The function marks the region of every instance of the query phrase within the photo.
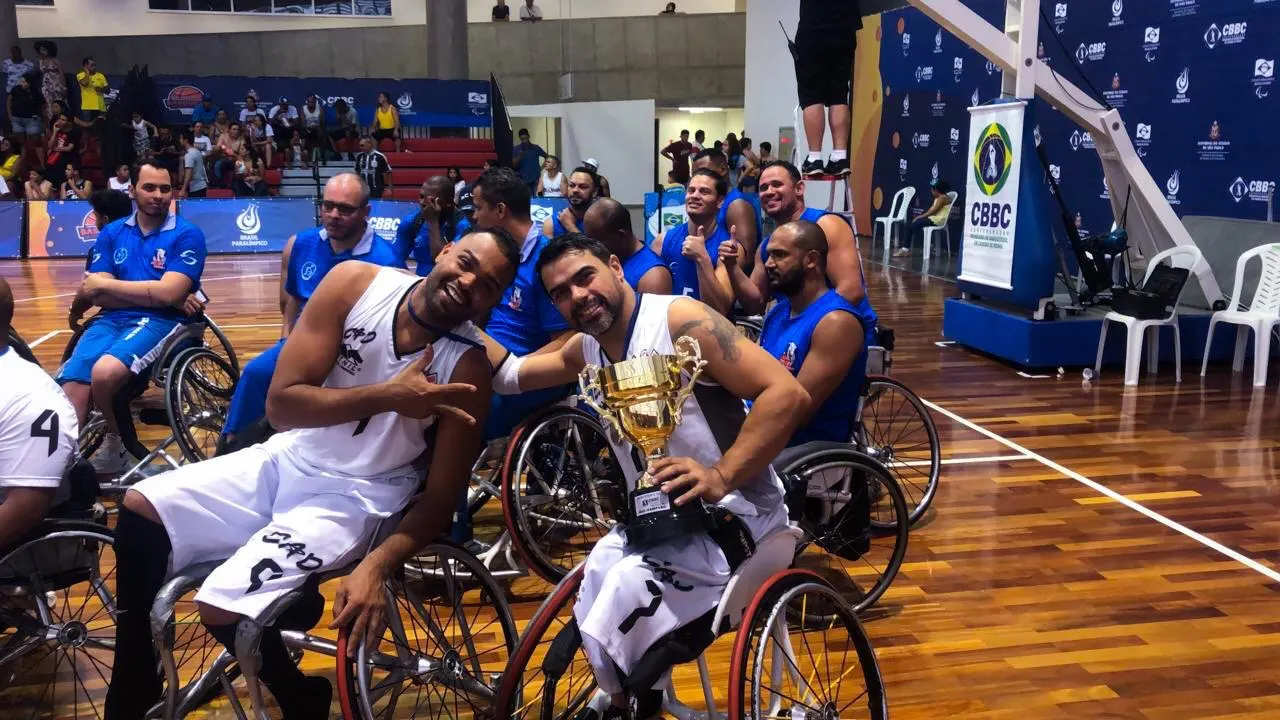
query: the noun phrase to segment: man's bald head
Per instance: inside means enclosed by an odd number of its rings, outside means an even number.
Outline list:
[[[828,245],[825,233],[820,226],[813,222],[801,219],[788,222],[778,227],[775,232],[784,231],[790,235],[795,246],[802,256],[812,252],[817,252],[821,267],[825,269],[828,251]]]
[[[633,252],[636,242],[630,212],[619,202],[611,198],[599,198],[592,204],[584,215],[583,228],[586,235],[603,243],[614,254],[621,258],[625,258]]]
[[[11,327],[14,310],[14,300],[11,289],[7,282],[4,278],[0,277],[0,332],[0,347],[7,347],[9,331]]]
[[[353,172],[345,172],[334,175],[326,182],[323,195],[324,199],[356,207],[367,205],[371,196],[369,187],[361,176]]]
[[[447,210],[454,207],[454,182],[444,175],[436,175],[428,178],[423,185],[424,202],[429,198],[436,198],[442,210]]]
[[[321,205],[321,221],[330,239],[342,244],[353,244],[359,241],[366,229],[368,216],[370,211],[370,192],[367,183],[356,173],[344,172],[334,176],[326,182],[323,193],[323,201]]]

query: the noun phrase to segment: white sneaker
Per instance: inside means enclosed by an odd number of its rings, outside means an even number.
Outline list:
[[[123,471],[127,465],[127,451],[124,447],[119,436],[108,432],[104,437],[103,441],[97,450],[90,459],[90,463],[97,474],[115,474]]]

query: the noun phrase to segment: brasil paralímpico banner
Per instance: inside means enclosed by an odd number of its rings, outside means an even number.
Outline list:
[[[20,258],[22,229],[24,204],[20,201],[2,201],[0,205],[0,258]]]
[[[1019,206],[1020,178],[1026,150],[1022,145],[1026,101],[1015,101],[971,108],[964,230],[961,274],[958,279],[1006,289],[1012,289],[1013,263]]]
[[[228,199],[185,199],[179,205],[179,216],[200,228],[204,232],[208,254],[237,253],[281,252],[290,237],[300,231],[316,227],[317,223],[315,201],[310,198],[266,198],[257,197]]]

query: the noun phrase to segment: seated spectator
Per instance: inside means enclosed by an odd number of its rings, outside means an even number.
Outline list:
[[[246,97],[245,105],[241,110],[238,117],[239,122],[243,125],[248,125],[252,117],[256,115],[262,116],[264,121],[267,120],[265,111],[257,106],[257,97],[251,94]]]
[[[144,119],[141,111],[135,110],[131,116],[131,120],[126,126],[132,131],[132,141],[135,155],[140,155],[147,149],[151,147],[153,134],[157,136],[158,132],[155,125]]]
[[[180,176],[180,167],[185,154],[178,139],[174,137],[170,128],[166,126],[160,126],[156,137],[154,150],[151,154],[158,166],[169,171],[174,176]]]
[[[207,134],[206,125],[202,122],[193,123],[192,129],[194,144],[202,153],[207,160],[211,155],[214,149],[214,145],[211,139]]]
[[[521,21],[537,22],[543,19],[542,10],[535,4],[534,0],[525,0],[525,5],[521,7],[519,13]]]
[[[65,200],[88,200],[93,190],[92,182],[81,177],[79,169],[74,163],[66,163],[64,173],[65,179],[61,186],[61,197]]]
[[[30,201],[39,200],[48,200],[53,199],[55,190],[53,184],[45,178],[42,170],[37,168],[32,168],[29,172],[28,179],[24,185],[24,195],[25,199]]]
[[[12,140],[3,137],[0,141],[0,179],[4,179],[7,183],[12,184],[16,182],[21,183],[20,176],[21,154],[16,150]]]
[[[210,137],[213,143],[216,147],[222,137],[229,129],[232,123],[226,111],[220,109],[216,114],[213,122],[210,128]]]
[[[218,142],[218,153],[213,168],[214,172],[213,185],[224,186],[226,173],[230,170],[239,154],[241,149],[247,142],[243,134],[243,128],[240,123],[231,123],[227,132],[222,135]]]
[[[191,134],[184,132],[181,137],[183,156],[182,178],[179,187],[178,198],[198,198],[206,196],[209,183],[203,156],[194,144],[194,140]]]
[[[200,103],[193,109],[191,119],[193,124],[198,123],[210,124],[214,123],[219,113],[223,113],[213,102],[212,97],[206,94],[202,98]]]
[[[258,154],[266,159],[266,167],[272,167],[272,157],[275,151],[274,128],[260,115],[253,115],[248,127],[250,142],[253,148]]]
[[[256,149],[242,147],[241,154],[237,159],[235,165],[235,178],[232,184],[233,191],[237,197],[266,197],[268,188],[264,178],[263,164]]]
[[[288,158],[289,166],[293,168],[309,168],[310,164],[308,160],[308,151],[306,143],[300,130],[296,129],[292,131],[292,136],[287,154]]]
[[[376,146],[380,147],[381,140],[389,138],[395,140],[395,152],[403,152],[403,146],[401,136],[401,122],[398,110],[392,102],[389,94],[381,91],[378,95],[374,121],[369,128],[369,133],[373,138]]]
[[[287,97],[281,97],[277,105],[271,108],[268,119],[272,127],[277,149],[283,154],[289,146],[294,129],[301,129],[301,120],[297,108],[290,104]],[[268,165],[270,165],[270,156],[268,156]]]
[[[80,132],[64,115],[55,119],[53,131],[48,141],[45,165],[47,169],[46,177],[56,186],[60,186],[65,179],[64,170],[68,163],[79,164],[79,154]]]
[[[349,143],[348,160],[355,160],[354,150],[356,142],[360,136],[360,122],[358,114],[355,109],[350,107],[345,99],[339,98],[334,105],[335,120],[332,128],[328,134],[332,150],[337,154],[336,143],[341,140],[346,139]]]
[[[35,85],[39,74],[20,75],[18,82],[9,93],[7,99],[7,112],[10,119],[15,142],[21,147],[28,139],[37,141],[41,138],[43,124],[40,117],[42,100],[39,90]]]
[[[88,123],[93,123],[103,116],[106,108],[104,94],[109,87],[105,76],[97,70],[96,61],[91,57],[86,57],[83,61],[81,71],[76,74],[77,81],[80,87],[80,97],[81,119]]]
[[[132,197],[132,187],[129,164],[120,164],[117,168],[115,175],[108,180],[108,189],[115,191],[120,192]]]
[[[951,191],[951,185],[946,180],[938,180],[931,185],[932,203],[921,215],[912,220],[909,226],[909,231],[904,239],[905,244],[898,247],[893,253],[894,257],[902,257],[911,255],[911,244],[918,242],[923,244],[923,233],[925,228],[932,227],[940,227],[946,224],[949,218],[951,206],[951,201],[948,195]]]
[[[493,21],[505,22],[510,20],[510,9],[506,4],[506,0],[496,0],[496,3],[492,10],[491,16]]]

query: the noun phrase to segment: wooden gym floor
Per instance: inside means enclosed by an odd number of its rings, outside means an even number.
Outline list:
[[[1247,373],[1235,377],[1222,365],[1202,381],[1190,356],[1183,384],[1174,384],[1171,367],[1133,389],[1122,388],[1119,369],[1108,369],[1090,385],[1083,384],[1078,367],[1056,377],[1023,377],[1006,365],[939,342],[943,299],[955,293],[953,284],[867,263],[870,294],[883,322],[898,333],[893,374],[931,403],[946,463],[932,512],[911,534],[906,564],[885,597],[863,620],[877,650],[894,718],[1280,718],[1280,485],[1280,413],[1275,379],[1266,392],[1252,390]],[[276,257],[219,257],[209,260],[203,281],[212,301],[207,311],[220,323],[243,359],[274,343],[278,326]],[[64,315],[84,266],[75,261],[0,262],[18,301],[15,327],[52,369],[68,337]],[[513,584],[513,609],[521,628],[549,589],[533,579]],[[722,640],[711,653],[718,694],[727,688],[728,644]],[[679,674],[686,701],[699,697],[695,676]],[[318,656],[304,661],[313,672],[332,672],[332,662]],[[216,708],[205,717],[230,717]]]

